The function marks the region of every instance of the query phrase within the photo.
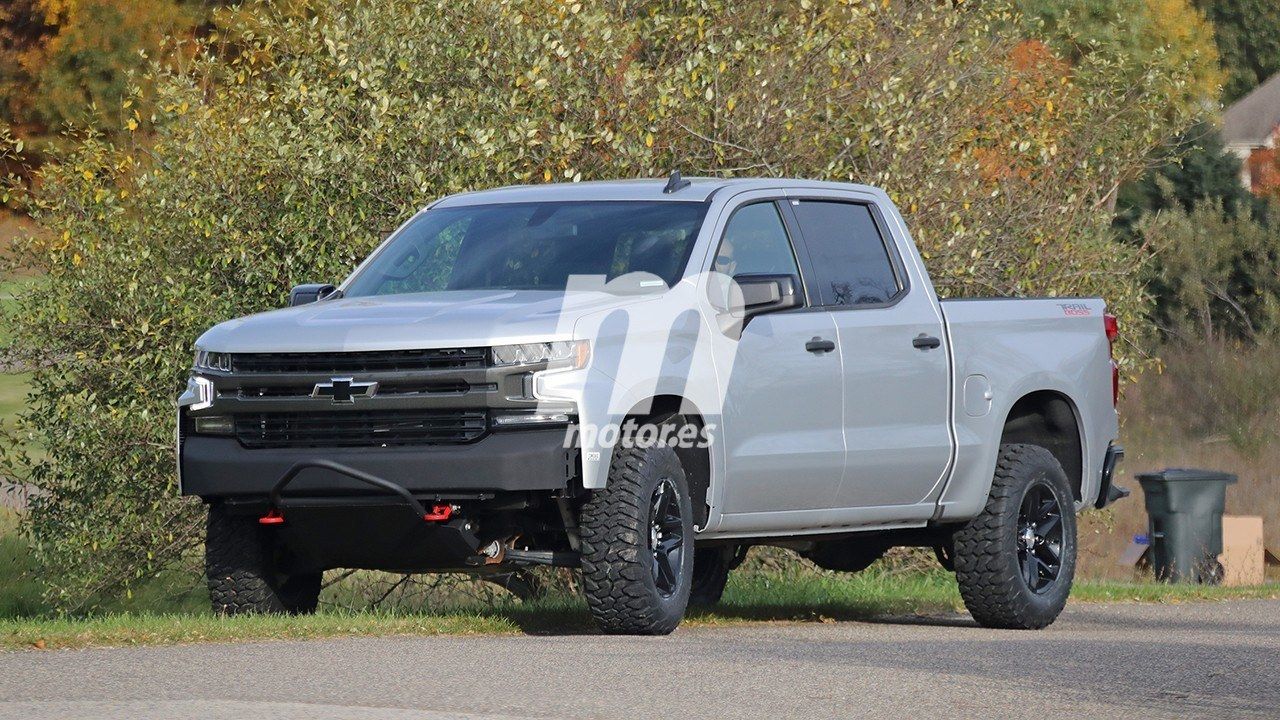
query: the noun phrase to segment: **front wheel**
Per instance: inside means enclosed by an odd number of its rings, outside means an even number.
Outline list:
[[[993,483],[984,511],[954,534],[954,566],[963,601],[977,623],[986,627],[1013,629],[1040,629],[1052,623],[1064,608],[1071,588],[1076,563],[1077,545],[1074,499],[1061,465],[1044,447],[1026,444],[1002,444]]]
[[[322,583],[322,573],[284,574],[278,570],[274,537],[270,529],[260,526],[255,517],[231,515],[221,505],[211,505],[208,510],[206,541],[206,573],[212,608],[216,615],[234,615],[260,613],[283,614],[309,614],[316,610]]]
[[[604,632],[614,634],[662,635],[672,632],[682,619],[690,596],[694,560],[692,506],[683,469],[674,450],[668,447],[616,447],[606,489],[595,491],[582,508],[579,525],[582,542],[582,569],[584,593],[595,621]]]

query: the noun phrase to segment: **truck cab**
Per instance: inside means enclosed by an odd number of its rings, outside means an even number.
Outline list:
[[[192,376],[178,406],[179,486],[209,504],[209,584],[220,612],[309,610],[324,570],[355,567],[408,572],[458,571],[503,578],[538,564],[581,567],[589,606],[606,632],[665,633],[675,628],[689,603],[715,602],[733,565],[752,544],[782,544],[831,569],[857,571],[897,544],[930,546],[956,574],[978,621],[1002,627],[1042,627],[1056,617],[1067,597],[1075,562],[1074,513],[1122,496],[1109,482],[1119,456],[1111,343],[1118,329],[1100,299],[940,300],[899,212],[883,191],[865,186],[799,180],[671,179],[508,188],[446,197],[413,216],[343,282],[295,287],[290,307],[221,323],[199,338]],[[989,584],[1005,569],[1018,579],[993,601]]]

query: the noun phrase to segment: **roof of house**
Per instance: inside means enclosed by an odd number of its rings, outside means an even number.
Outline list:
[[[1266,144],[1280,124],[1280,74],[1276,74],[1242,98],[1228,107],[1224,113],[1223,138],[1228,145],[1242,145],[1261,146]]]

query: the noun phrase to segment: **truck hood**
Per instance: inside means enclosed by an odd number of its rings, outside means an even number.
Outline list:
[[[252,315],[219,324],[200,336],[196,345],[202,349],[217,352],[342,352],[482,346],[571,338],[575,320],[586,314],[653,300],[656,295],[628,296],[599,292],[476,290],[337,299]]]

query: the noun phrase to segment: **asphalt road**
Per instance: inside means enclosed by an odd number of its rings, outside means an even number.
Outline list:
[[[1073,605],[1055,625],[1041,633],[976,629],[965,616],[819,624],[755,624],[725,628],[682,629],[668,638],[621,638],[584,635],[505,637],[380,638],[69,651],[31,651],[0,654],[0,717],[30,720],[102,717],[220,720],[224,718],[355,719],[363,720],[524,717],[621,718],[788,718],[792,717],[1045,718],[1280,717],[1280,601],[1246,601],[1216,604],[1158,605]]]

